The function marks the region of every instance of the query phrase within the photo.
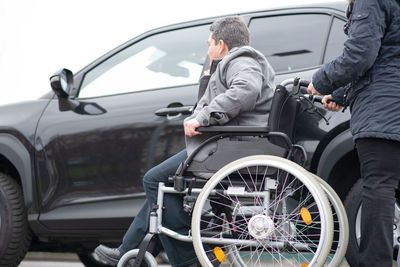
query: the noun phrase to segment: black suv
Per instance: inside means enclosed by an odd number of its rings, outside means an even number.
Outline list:
[[[149,31],[123,44],[87,66],[73,76],[73,88],[66,94],[49,93],[37,100],[0,107],[0,229],[0,266],[15,266],[21,261],[27,251],[59,251],[76,252],[85,264],[92,266],[97,265],[90,252],[100,243],[118,244],[127,228],[144,200],[142,181],[143,174],[150,168],[184,148],[182,121],[192,110],[197,98],[198,80],[205,69],[209,66],[206,41],[209,34],[209,26],[216,18],[208,18],[164,27]],[[276,84],[287,78],[300,77],[308,80],[321,64],[329,61],[341,53],[346,36],[342,33],[345,20],[345,4],[343,0],[335,3],[260,11],[241,14],[248,23],[252,38],[251,45],[265,54],[276,71]],[[343,199],[360,176],[357,159],[349,129],[349,112],[331,113],[318,106],[319,110],[329,122],[329,126],[323,118],[315,113],[304,113],[297,119],[296,142],[304,146],[308,155],[305,167],[327,180]]]

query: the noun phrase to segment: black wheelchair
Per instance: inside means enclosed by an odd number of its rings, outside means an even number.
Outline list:
[[[293,138],[296,114],[302,109],[303,101],[309,106],[319,97],[300,93],[310,83],[297,78],[284,81],[276,87],[267,126],[220,126],[200,127],[198,131],[213,134],[193,152],[170,179],[171,185],[159,184],[158,203],[154,207],[150,217],[149,233],[139,249],[129,251],[120,260],[118,266],[125,266],[129,262],[134,261],[134,266],[139,266],[143,263],[148,266],[157,266],[155,259],[148,251],[155,236],[160,233],[185,242],[193,242],[196,254],[202,266],[213,266],[210,260],[210,254],[223,266],[339,266],[347,249],[348,235],[348,224],[345,210],[339,198],[328,184],[302,167],[307,155],[302,147],[292,143]],[[175,232],[162,225],[163,200],[164,194],[179,194],[183,196],[185,209],[192,214],[191,230],[184,234]],[[211,142],[216,146],[215,152],[200,161],[196,159],[196,154]],[[202,174],[208,174],[212,178],[204,179]]]

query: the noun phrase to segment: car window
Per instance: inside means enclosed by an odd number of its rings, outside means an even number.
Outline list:
[[[138,91],[143,90],[198,83],[207,54],[207,41],[209,33],[209,25],[198,26],[165,32],[153,35],[142,40],[121,51],[94,68],[86,74],[82,83],[80,90],[79,97],[84,98]]]
[[[265,55],[276,72],[293,71],[299,69],[317,66],[321,64],[321,57],[327,34],[330,18],[330,16],[323,14],[296,14],[294,15],[288,15],[265,17],[252,19],[249,25],[251,36],[251,45],[260,51]]]
[[[344,43],[348,36],[344,34],[343,27],[345,22],[341,19],[335,18],[333,22],[328,41],[324,60],[324,63],[329,62],[337,57],[342,54],[344,47]]]

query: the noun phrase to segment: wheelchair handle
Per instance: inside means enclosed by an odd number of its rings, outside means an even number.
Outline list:
[[[311,82],[307,80],[303,80],[296,78],[292,78],[282,81],[280,85],[285,87],[288,85],[294,84],[297,82],[299,83],[301,87],[308,87],[308,86],[310,83]],[[322,103],[323,95],[304,94],[303,95],[304,97],[313,102],[317,102]],[[326,102],[329,103],[333,102],[335,101],[331,99]]]
[[[306,94],[302,95],[310,100],[310,101],[322,103],[322,99],[325,97],[322,95]],[[327,103],[330,103],[335,101],[332,99],[328,99]]]
[[[281,82],[280,85],[286,87],[288,85],[295,84],[295,82],[299,82],[300,84],[300,86],[304,87],[308,87],[308,86],[310,83],[311,82],[307,80],[303,80],[296,78],[289,78],[291,79],[287,79]]]
[[[304,80],[300,80],[299,83],[300,81],[300,86],[304,87],[308,87],[310,83],[310,81]]]

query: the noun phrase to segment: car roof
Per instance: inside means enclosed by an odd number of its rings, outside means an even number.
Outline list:
[[[215,19],[227,16],[239,15],[245,17],[249,17],[257,15],[259,13],[269,12],[290,10],[299,9],[299,11],[302,9],[331,9],[343,14],[343,17],[346,10],[347,5],[345,0],[337,0],[339,1],[325,2],[318,2],[311,4],[303,4],[287,5],[279,7],[260,9],[227,14],[222,14],[218,16],[208,17],[187,21],[183,21],[179,23],[175,23],[170,25],[167,25],[147,31],[145,34],[154,31],[159,31],[159,30],[172,28],[177,26],[180,27],[184,27],[185,25],[190,26],[197,23],[202,22],[207,22],[209,23],[215,20]]]
[[[340,11],[345,12],[347,6],[344,0],[340,0],[342,1],[322,2],[310,4],[305,4],[287,5],[279,7],[260,9],[237,13],[240,15],[251,15],[255,13],[270,11],[274,11],[292,9],[300,8],[298,9],[305,8],[323,8],[334,9]],[[233,15],[235,14],[227,14],[226,16]],[[223,17],[223,16],[219,16],[219,17]]]
[[[259,14],[262,15],[263,13],[278,12],[288,10],[292,11],[296,9],[310,11],[310,10],[329,9],[344,16],[344,13],[346,9],[346,0],[339,0],[337,1],[327,2],[323,2],[310,4],[288,5],[279,7],[260,9],[252,11],[240,12],[232,14],[226,14],[218,16],[210,17],[206,17],[199,19],[189,21],[185,21],[152,29],[141,34],[115,48],[82,69],[76,73],[76,77],[81,75],[84,71],[92,68],[109,57],[111,55],[129,45],[146,36],[149,36],[154,33],[171,30],[178,28],[190,27],[194,25],[212,23],[215,19],[227,16],[238,15],[243,16],[245,19],[256,16]],[[75,87],[78,88],[79,86]]]

